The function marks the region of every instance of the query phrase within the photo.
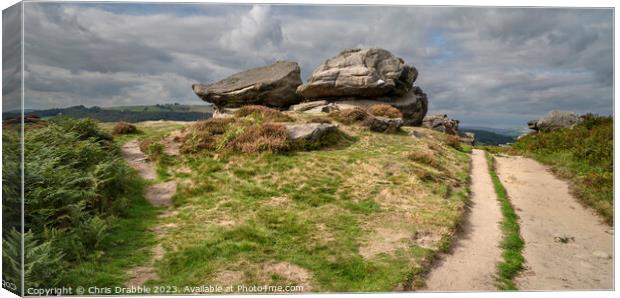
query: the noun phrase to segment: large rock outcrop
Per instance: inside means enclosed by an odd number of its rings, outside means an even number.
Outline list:
[[[424,117],[422,125],[424,127],[440,131],[446,133],[446,134],[457,135],[459,134],[458,128],[459,120],[451,119],[445,114],[439,114],[435,115],[431,115]]]
[[[338,55],[327,60],[315,69],[307,83],[298,87],[297,92],[307,100],[314,100],[313,102],[293,108],[293,110],[300,111],[306,110],[311,113],[322,112],[329,112],[347,106],[365,108],[375,104],[388,104],[398,109],[403,115],[403,125],[421,126],[422,120],[428,111],[428,102],[427,95],[418,87],[413,85],[418,75],[416,68],[407,64],[400,58],[396,57],[387,50],[375,48],[369,49],[348,49],[343,51]],[[317,100],[325,100],[329,103],[323,103]]]
[[[345,97],[370,98],[388,96],[401,96],[406,94],[411,88],[417,77],[418,73],[415,67],[405,64],[403,60],[394,56],[387,50],[375,48],[368,49],[346,49],[338,55],[327,60],[315,69],[307,83],[298,87],[297,92],[306,99],[323,98],[341,98]]]
[[[370,99],[353,99],[334,101],[340,105],[350,105],[365,108],[377,104],[388,104],[398,109],[403,115],[403,125],[420,126],[422,122],[428,110],[428,101],[427,96],[418,86],[413,86],[411,90],[406,94],[404,96],[393,99],[386,98]]]
[[[203,100],[214,104],[217,109],[226,108],[233,108],[245,105],[256,104],[279,108],[285,108],[289,106],[300,102],[301,98],[296,92],[297,87],[302,84],[299,65],[295,62],[279,61],[271,65],[250,69],[240,72],[213,84],[196,84],[192,85],[193,91]]]
[[[563,128],[571,127],[579,123],[582,119],[576,113],[570,112],[555,111],[551,111],[541,118],[537,120],[532,120],[527,123],[529,128],[536,131],[547,132]]]
[[[431,115],[424,117],[422,127],[424,127],[440,131],[446,134],[458,136],[460,142],[465,144],[474,145],[476,141],[476,137],[474,133],[468,132],[459,132],[459,120],[449,118],[446,114],[438,114],[436,115]]]

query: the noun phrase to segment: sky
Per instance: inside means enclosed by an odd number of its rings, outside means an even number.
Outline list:
[[[201,100],[191,90],[191,84],[215,82],[244,69],[266,65],[280,59],[299,62],[304,82],[319,64],[346,48],[361,47],[385,48],[419,70],[417,84],[429,95],[429,114],[443,113],[460,120],[462,126],[509,127],[524,126],[527,120],[538,118],[552,109],[608,115],[613,114],[613,10],[607,9],[361,6],[193,4],[88,3],[26,3],[24,9],[24,50],[25,104],[26,108],[48,108],[78,105],[105,106],[168,103],[200,104]]]

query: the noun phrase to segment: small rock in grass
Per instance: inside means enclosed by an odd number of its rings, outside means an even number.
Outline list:
[[[308,123],[304,124],[285,124],[288,131],[289,137],[292,141],[299,140],[315,141],[319,140],[330,132],[334,131],[336,129],[336,125],[332,124],[322,123]]]

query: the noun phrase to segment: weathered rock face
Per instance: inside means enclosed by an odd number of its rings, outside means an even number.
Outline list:
[[[329,133],[337,129],[334,124],[320,123],[308,123],[304,124],[285,124],[289,135],[289,139],[294,140],[318,141]]]
[[[422,125],[423,120],[427,113],[428,109],[428,99],[426,93],[424,93],[420,87],[414,86],[408,95],[391,103],[393,106],[400,110],[403,115],[403,119],[405,120],[405,125],[419,126]]]
[[[459,121],[454,119],[450,119],[446,114],[439,114],[437,115],[431,115],[424,117],[423,121],[422,126],[433,129],[443,132],[447,134],[457,135],[459,134],[458,129]]]
[[[199,97],[205,101],[213,103],[217,109],[238,107],[251,104],[256,104],[279,108],[285,108],[289,106],[300,102],[301,98],[296,92],[297,87],[302,84],[299,65],[294,62],[279,61],[271,65],[250,69],[240,72],[213,84],[196,84],[192,85],[192,89]]]
[[[459,138],[461,142],[466,144],[473,145],[475,144],[475,134],[471,132],[465,132],[459,134]]]
[[[346,105],[366,108],[375,104],[388,104],[398,109],[403,115],[403,125],[420,126],[428,110],[428,102],[426,94],[418,87],[414,86],[406,95],[393,100],[385,99],[381,99],[372,100],[368,99],[356,100],[346,100],[336,101],[335,103],[339,105]]]
[[[534,130],[543,132],[547,132],[563,128],[571,127],[578,123],[582,120],[577,114],[572,112],[550,111],[550,112],[538,120],[534,120],[528,121],[528,127]]]
[[[315,69],[307,83],[298,87],[296,92],[305,98],[340,98],[345,97],[368,98],[387,96],[402,96],[410,90],[417,77],[418,72],[415,67],[405,64],[403,60],[394,56],[388,50],[372,48],[370,49],[346,49],[336,56],[329,59]]]
[[[389,118],[385,117],[371,116],[366,120],[364,124],[372,131],[379,132],[385,132],[389,133],[396,132],[403,124],[403,120],[400,118]]]

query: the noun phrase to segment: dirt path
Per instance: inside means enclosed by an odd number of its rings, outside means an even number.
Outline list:
[[[515,280],[518,288],[523,290],[613,289],[613,231],[593,211],[582,206],[569,192],[568,184],[552,175],[545,166],[529,158],[500,156],[497,159],[497,172],[520,219],[521,234],[525,242],[524,253],[527,268]]]
[[[502,218],[500,207],[496,197],[491,179],[489,174],[484,152],[480,150],[474,150],[472,156],[472,179],[471,192],[472,190],[470,209],[463,220],[461,233],[455,237],[451,254],[440,256],[435,268],[428,274],[426,283],[428,291],[467,291],[496,290],[495,283],[496,263],[501,260],[501,250],[499,246],[502,236],[499,224]]]
[[[139,141],[134,140],[127,143],[121,147],[122,156],[132,168],[136,169],[141,177],[148,180],[152,180],[156,179],[156,165],[147,159],[146,155],[139,149]],[[155,268],[155,263],[163,258],[165,254],[165,250],[161,244],[159,244],[151,248],[152,258],[144,265],[131,268],[127,273],[129,278],[125,286],[129,287],[133,286],[135,287],[140,286],[150,280],[155,280],[159,278]],[[144,193],[146,200],[156,207],[168,207],[172,205],[172,196],[177,192],[177,181],[172,180],[170,181],[157,183],[149,186]],[[152,229],[158,239],[166,237],[169,229],[174,227],[169,224],[158,226]],[[166,143],[166,152],[171,155],[178,155],[178,145],[175,147]],[[176,214],[172,211],[165,211],[159,218],[164,218]],[[171,142],[169,144],[177,144],[178,142]]]
[[[148,180],[152,180],[156,179],[156,165],[147,159],[146,155],[139,149],[139,140],[135,140],[128,142],[121,147],[121,152],[123,157],[132,168],[136,169],[141,177]],[[145,197],[153,206],[160,207],[172,206],[172,196],[176,193],[177,185],[176,180],[154,184],[148,187],[145,193]],[[169,150],[167,146],[165,150]]]
[[[137,170],[140,176],[147,180],[151,180],[156,178],[156,172],[154,163],[148,161],[146,155],[139,149],[139,140],[133,140],[128,142],[121,147],[121,152],[123,157],[128,163],[131,167]]]

